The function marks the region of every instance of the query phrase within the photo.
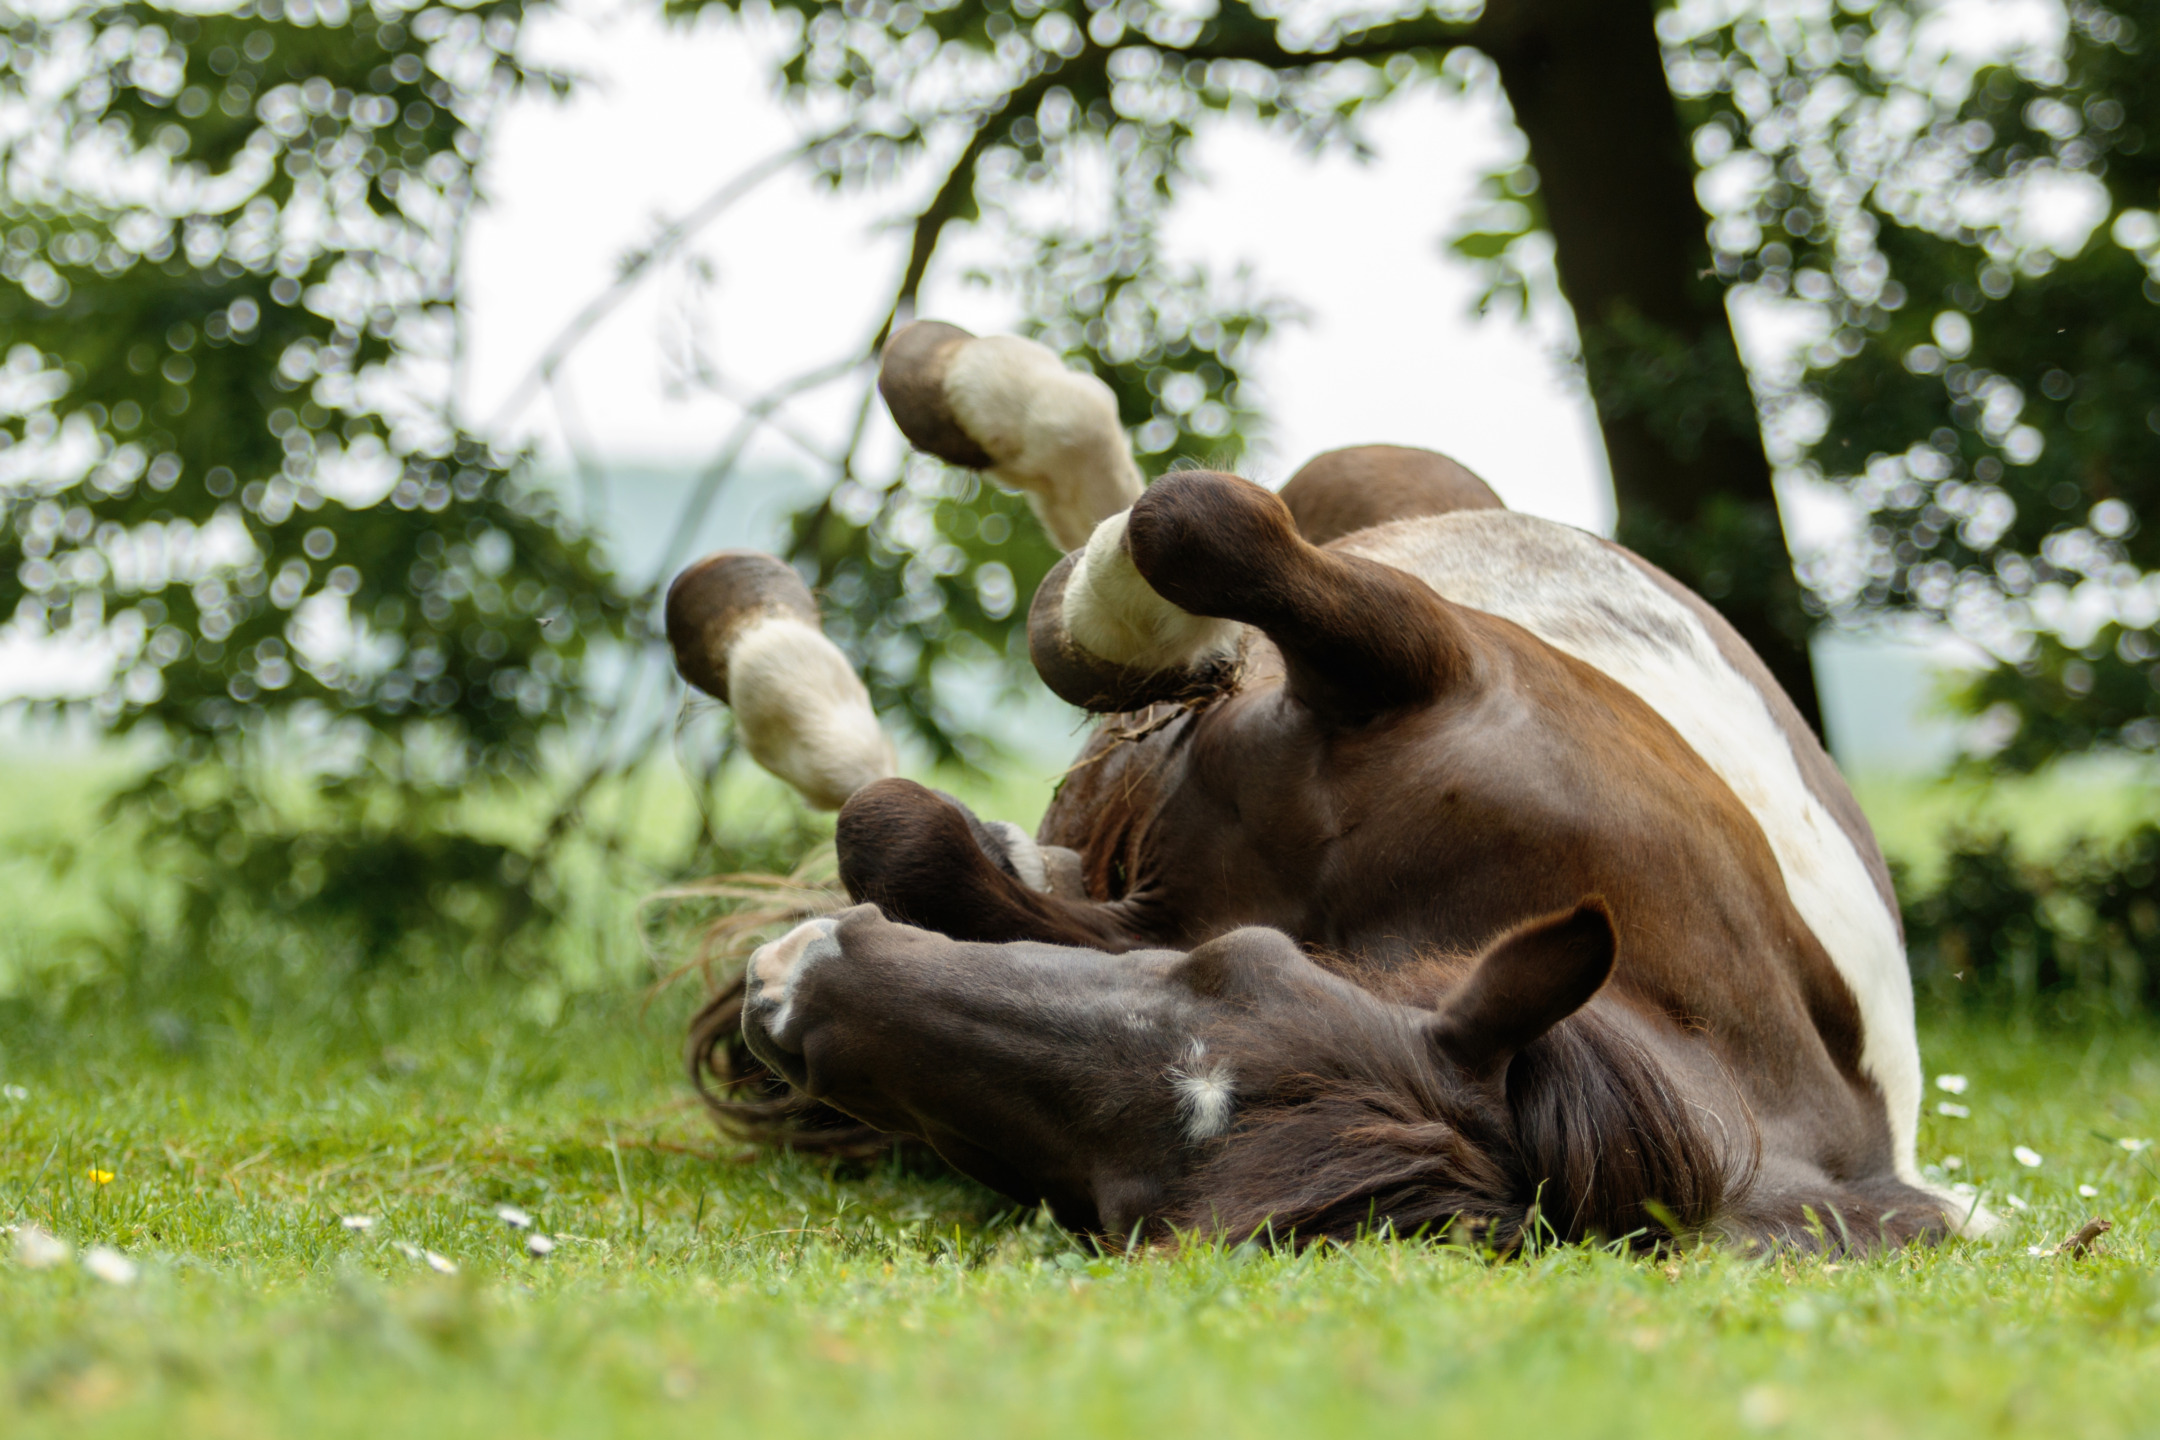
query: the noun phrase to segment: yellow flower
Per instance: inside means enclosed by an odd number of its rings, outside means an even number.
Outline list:
[[[113,1172],[92,1166],[85,1171],[89,1179],[98,1185],[106,1185],[111,1183],[114,1178]]]

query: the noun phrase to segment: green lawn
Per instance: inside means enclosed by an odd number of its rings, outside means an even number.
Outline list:
[[[1875,1260],[1745,1262],[1714,1251],[1636,1259],[1578,1246],[1502,1263],[1454,1249],[1379,1243],[1296,1256],[1238,1249],[1111,1259],[952,1177],[749,1154],[716,1138],[689,1102],[676,1059],[689,993],[649,997],[629,978],[571,990],[558,1010],[503,982],[409,980],[308,997],[287,956],[288,1009],[241,992],[137,994],[106,984],[53,1004],[32,983],[47,936],[97,921],[100,886],[143,883],[111,870],[57,894],[20,860],[0,876],[1,1058],[0,1127],[0,1225],[40,1227],[69,1243],[74,1259],[31,1269],[15,1236],[0,1236],[0,1432],[9,1436],[334,1435],[1438,1435],[1510,1425],[1533,1435],[2127,1435],[2160,1432],[2160,1248],[2150,1226],[2160,1157],[2116,1142],[2160,1136],[2160,1029],[2117,1022],[2069,1030],[1961,1013],[1925,1017],[1928,1072],[1965,1074],[1970,1117],[1923,1120],[1922,1157],[1985,1189],[2008,1223],[2003,1236]],[[2081,1260],[2038,1254],[2092,1214],[2115,1220],[2103,1253]],[[86,827],[90,812],[55,778],[34,811],[49,834]],[[496,1208],[521,1206],[556,1247],[535,1259]],[[101,1278],[79,1257],[108,1245],[136,1267],[131,1284]]]
[[[42,1270],[0,1262],[0,1402],[18,1435],[580,1434],[1435,1434],[1478,1423],[1588,1434],[1726,1435],[1748,1426],[1805,1434],[2145,1434],[2160,1426],[2160,1285],[2147,1221],[2160,1176],[2114,1141],[2160,1133],[2160,1064],[2148,1029],[2033,1034],[1971,1019],[1929,1027],[1930,1068],[1967,1074],[1970,1119],[1927,1118],[1923,1154],[1955,1154],[2011,1220],[2004,1238],[1869,1261],[1748,1263],[1717,1253],[1637,1260],[1579,1247],[1499,1264],[1457,1250],[1381,1243],[1296,1257],[1234,1250],[1108,1259],[954,1179],[732,1153],[686,1105],[673,1061],[681,1003],[591,998],[541,1029],[497,991],[453,988],[418,996],[349,1033],[259,1034],[206,1024],[176,1053],[124,1016],[51,1026],[20,1011],[0,1035],[0,1076],[27,1093],[0,1102],[0,1219],[121,1251],[140,1267],[134,1284],[113,1285],[73,1261]],[[2081,1261],[2028,1254],[2094,1213],[2116,1220],[2106,1253]],[[558,1248],[533,1260],[495,1207],[522,1206]],[[2045,1156],[2036,1170],[2011,1158],[2019,1144]]]
[[[1909,867],[1923,886],[1937,882],[1944,836],[1951,830],[2008,833],[2022,858],[2046,862],[2079,836],[2114,838],[2153,817],[2156,772],[2148,762],[2110,759],[2070,761],[2043,776],[1945,780],[1912,776],[1857,774],[1851,784],[1887,856]]]

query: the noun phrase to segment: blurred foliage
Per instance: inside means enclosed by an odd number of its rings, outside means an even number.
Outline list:
[[[544,738],[582,704],[580,673],[592,642],[623,636],[629,608],[593,544],[503,456],[458,430],[446,410],[456,342],[457,256],[487,115],[532,78],[514,58],[521,5],[347,8],[343,0],[261,0],[216,14],[132,4],[0,9],[0,338],[0,617],[110,657],[110,673],[88,706],[115,731],[152,730],[163,740],[158,768],[117,803],[150,823],[153,842],[199,856],[197,908],[275,897],[352,917],[379,952],[420,921],[496,936],[547,907],[516,847],[460,832],[443,817],[474,783],[535,771]],[[312,790],[298,805],[274,792],[304,778]]]
[[[2029,1007],[2041,996],[2068,1007],[2095,1005],[2117,1011],[2160,1010],[2160,826],[2148,823],[2115,840],[2080,839],[2046,862],[2020,857],[2003,832],[1957,833],[1946,851],[1943,874],[1933,888],[1921,889],[1898,877],[1916,982],[1943,1000],[1965,992]]]
[[[1534,165],[1526,163],[1505,166],[1481,178],[1476,189],[1476,204],[1446,241],[1446,249],[1481,272],[1485,284],[1473,308],[1482,316],[1498,305],[1513,311],[1517,319],[1529,319],[1536,308],[1558,300],[1549,245],[1549,221],[1539,194],[1541,179]]]
[[[140,4],[0,4],[0,618],[110,656],[110,676],[87,707],[109,726],[161,736],[160,768],[118,801],[194,877],[196,927],[240,896],[351,927],[363,952],[386,955],[422,927],[497,940],[557,911],[561,885],[546,869],[597,769],[523,842],[474,833],[456,802],[491,781],[536,775],[550,734],[593,714],[584,677],[595,646],[640,641],[634,607],[587,535],[448,409],[458,358],[458,251],[490,116],[519,90],[567,84],[517,60],[523,0],[465,5],[259,0],[210,13]],[[2072,6],[2067,34],[1982,64],[1949,43],[1934,8],[1893,0],[1684,0],[1657,18],[1673,92],[1692,133],[1717,280],[1820,327],[1800,374],[1740,385],[1732,354],[1616,317],[1584,336],[1601,410],[1636,415],[1670,448],[1760,409],[1779,460],[1850,492],[1871,515],[1858,543],[1810,559],[1800,594],[1767,511],[1711,504],[1683,527],[1624,518],[1623,536],[1731,602],[1791,620],[1915,613],[1947,622],[1997,658],[1962,697],[1998,742],[1992,763],[2025,768],[2092,746],[2160,747],[2160,586],[2141,516],[2160,471],[2156,131],[2160,0]],[[949,706],[964,675],[1018,683],[1026,600],[1055,556],[1015,495],[921,456],[874,475],[862,459],[876,349],[908,317],[951,225],[975,225],[1004,259],[971,276],[1016,298],[1029,332],[1112,386],[1145,468],[1239,465],[1260,422],[1246,376],[1255,349],[1291,311],[1250,281],[1175,264],[1160,239],[1205,122],[1228,117],[1355,155],[1369,110],[1414,86],[1493,87],[1475,46],[1502,0],[1351,19],[1310,9],[1088,0],[666,0],[671,15],[748,14],[785,26],[776,79],[808,111],[847,122],[804,158],[828,185],[923,194],[890,307],[826,373],[859,385],[858,421],[789,546],[883,710],[942,759],[988,760],[979,726]],[[1486,274],[1485,302],[1526,310],[1555,294],[1540,176],[1518,157],[1496,169],[1451,247]],[[2100,218],[2080,241],[2041,237],[2026,223],[2041,194],[2087,195]],[[775,416],[786,384],[749,409]]]
[[[2160,496],[2160,219],[2160,75],[2150,48],[2160,37],[2160,3],[2069,4],[2066,31],[1976,54],[1951,13],[1920,5],[1816,2],[1752,6],[1742,19],[1685,4],[1666,16],[1669,73],[1692,118],[1720,274],[1817,329],[1801,377],[1768,395],[1771,426],[1803,473],[1841,487],[1868,515],[1855,540],[1815,557],[1805,570],[1814,611],[1848,619],[1902,613],[1947,623],[1993,660],[1957,697],[1965,712],[1984,716],[1986,763],[2022,771],[2092,748],[2160,749],[2160,536],[2140,524]]]

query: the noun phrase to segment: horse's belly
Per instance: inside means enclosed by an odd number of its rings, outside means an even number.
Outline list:
[[[1778,861],[1789,895],[1855,997],[1863,1026],[1862,1069],[1882,1091],[1900,1177],[1917,1184],[1914,1144],[1921,1084],[1909,970],[1894,916],[1856,846],[1803,776],[1790,740],[1757,687],[1726,660],[1698,617],[1623,555],[1582,530],[1514,512],[1481,509],[1397,522],[1340,541],[1341,548],[1416,574],[1451,601],[1508,619],[1628,688],[1665,719],[1726,783],[1757,820]]]

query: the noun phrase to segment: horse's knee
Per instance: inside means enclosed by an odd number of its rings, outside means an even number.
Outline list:
[[[1018,939],[1124,949],[1121,929],[1100,908],[1069,892],[1077,879],[1076,857],[1039,846],[1014,825],[982,821],[958,801],[911,781],[889,778],[862,788],[840,812],[836,838],[840,877],[852,900],[877,905],[889,919],[961,940],[999,943]]]
[[[787,782],[816,807],[835,810],[858,789],[896,769],[895,751],[882,731],[863,684],[842,652],[821,632],[816,604],[800,577],[782,561],[758,552],[734,551],[713,554],[684,569],[671,584],[666,603],[666,628],[679,673],[692,685],[732,707],[745,747],[762,768]]]

